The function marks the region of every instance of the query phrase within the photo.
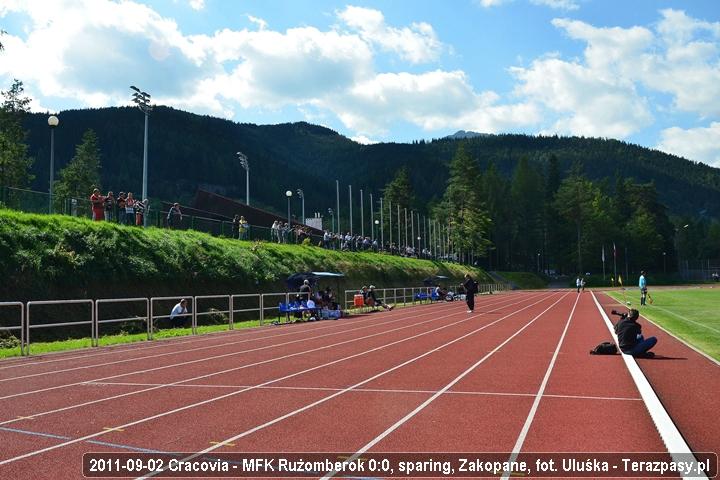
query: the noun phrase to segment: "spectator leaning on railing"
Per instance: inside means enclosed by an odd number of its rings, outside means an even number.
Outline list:
[[[117,223],[121,224],[125,224],[125,216],[126,196],[125,192],[119,192],[118,198],[115,203],[115,219]]]
[[[169,210],[167,216],[167,223],[168,227],[172,229],[177,228],[181,226],[182,218],[182,213],[180,209],[179,203],[175,202]]]
[[[115,199],[112,191],[108,191],[108,193],[103,202],[104,206],[104,215],[106,221],[113,221],[114,212],[116,208],[115,203]]]
[[[92,205],[92,219],[95,221],[100,221],[104,219],[104,199],[100,193],[99,188],[94,188],[92,193],[90,197],[90,201]]]
[[[125,204],[125,225],[135,225],[135,204],[136,200],[133,197],[132,192],[128,192]]]

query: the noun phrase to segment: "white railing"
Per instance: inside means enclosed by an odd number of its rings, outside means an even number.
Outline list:
[[[147,335],[147,339],[150,340],[152,336],[151,323],[148,319],[150,314],[150,300],[147,298],[121,298],[119,299],[101,299],[95,300],[95,319],[96,323],[95,332],[94,345],[98,345],[100,333],[99,332],[101,324],[110,323],[117,323],[137,321],[141,321],[145,323]],[[132,317],[105,319],[101,320],[100,310],[100,306],[104,304],[133,303],[141,303],[141,302],[145,304],[145,317],[139,317],[136,316]]]
[[[155,330],[159,320],[171,318],[169,314],[158,314],[159,309],[164,303],[163,312],[170,312],[174,304],[185,298],[189,306],[187,315],[191,320],[192,334],[198,334],[198,317],[216,314],[228,314],[228,330],[233,330],[237,314],[258,313],[260,326],[264,324],[268,311],[275,312],[280,316],[278,304],[282,302],[287,304],[302,292],[279,292],[258,294],[237,294],[186,296],[145,297],[106,299],[49,300],[22,302],[0,302],[0,308],[8,308],[15,307],[19,309],[19,324],[0,326],[0,331],[20,331],[20,355],[30,355],[31,330],[60,327],[73,327],[90,325],[90,337],[93,348],[99,346],[100,325],[127,322],[144,322],[148,341],[153,339]],[[50,323],[33,323],[31,313],[39,307],[46,306],[69,305],[89,305],[89,315],[86,320]],[[375,289],[377,298],[385,304],[394,305],[407,305],[433,301],[431,297],[433,287],[402,287]],[[102,305],[115,304],[144,304],[144,316],[122,316],[118,318],[101,318]],[[373,308],[362,303],[355,307],[354,296],[360,292],[356,290],[345,290],[340,304],[346,311],[363,312]],[[485,284],[479,286],[479,293],[490,293],[509,290],[509,286],[505,284]],[[208,300],[222,300],[221,309],[203,310],[202,306]],[[248,308],[236,308],[237,302],[250,303],[242,306]]]
[[[16,326],[12,325],[3,327],[0,327],[0,331],[7,331],[20,330],[21,335],[20,351],[21,355],[26,355],[25,351],[26,347],[26,332],[25,311],[25,307],[22,302],[0,302],[0,307],[19,307],[20,313],[20,323]]]
[[[54,327],[74,326],[91,324],[91,328],[90,337],[92,346],[97,346],[95,343],[95,335],[96,329],[94,301],[89,299],[83,299],[81,300],[55,300],[33,301],[27,302],[26,309],[26,333],[25,337],[26,345],[26,354],[30,354],[31,332],[32,329],[38,329]],[[70,304],[84,304],[90,306],[90,321],[65,322],[45,324],[39,324],[33,325],[31,321],[31,307],[35,306],[50,305],[67,305]]]

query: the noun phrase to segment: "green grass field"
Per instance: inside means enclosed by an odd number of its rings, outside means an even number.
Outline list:
[[[626,291],[627,300],[631,302],[633,308],[638,308],[641,314],[692,345],[720,361],[720,288],[709,288],[663,289],[649,290],[654,303],[643,306],[639,306],[639,293],[637,288],[631,288]],[[622,292],[614,291],[608,294],[622,303],[624,300]]]

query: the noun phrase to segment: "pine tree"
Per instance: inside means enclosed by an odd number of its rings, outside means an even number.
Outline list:
[[[23,116],[28,112],[30,99],[23,96],[24,90],[23,83],[15,78],[10,89],[1,93],[4,99],[0,111],[0,186],[19,187],[26,187],[33,178],[30,172],[33,160],[28,154],[28,148],[25,143],[26,133],[22,127]]]
[[[476,163],[470,156],[462,142],[457,149],[450,166],[450,176],[443,201],[445,217],[449,225],[451,241],[456,252],[473,252],[478,255],[484,255],[489,247],[488,232],[490,225],[490,219],[480,197],[481,186],[480,182],[481,177]]]
[[[93,130],[87,130],[83,136],[81,144],[77,146],[75,155],[65,168],[62,169],[59,174],[60,180],[56,181],[54,189],[55,193],[59,199],[74,198],[88,198],[94,187],[101,189],[100,180],[100,151],[97,137]]]

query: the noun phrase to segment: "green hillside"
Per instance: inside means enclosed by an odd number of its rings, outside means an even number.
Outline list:
[[[374,283],[378,287],[422,285],[422,279],[435,274],[447,275],[457,282],[469,270],[481,281],[491,281],[482,271],[454,264],[410,259],[374,253],[342,253],[311,246],[280,245],[272,243],[248,242],[213,237],[207,234],[191,231],[176,231],[154,228],[143,229],[65,216],[35,215],[0,209],[0,287],[0,301],[72,298],[95,298],[197,294],[217,294],[285,291],[285,278],[295,272],[324,270],[343,272],[346,276],[339,288],[355,289],[364,284]]]

